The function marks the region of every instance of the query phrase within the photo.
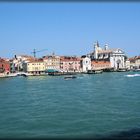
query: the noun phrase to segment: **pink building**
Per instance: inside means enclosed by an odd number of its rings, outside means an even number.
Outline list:
[[[73,57],[65,56],[61,56],[60,59],[60,67],[61,71],[68,72],[81,72],[82,68],[81,67],[81,60],[83,60],[79,57]]]

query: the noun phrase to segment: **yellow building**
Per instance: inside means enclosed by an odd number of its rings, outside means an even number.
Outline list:
[[[45,63],[45,62],[37,60],[33,61],[31,61],[24,64],[24,68],[23,66],[24,72],[25,72],[33,74],[41,74],[45,73],[46,68]]]

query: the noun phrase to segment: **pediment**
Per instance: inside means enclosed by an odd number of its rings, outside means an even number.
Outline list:
[[[124,53],[124,51],[118,48],[119,49],[114,50],[113,53]]]

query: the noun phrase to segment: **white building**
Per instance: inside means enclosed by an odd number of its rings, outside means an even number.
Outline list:
[[[125,62],[125,68],[129,70],[130,70],[131,66],[130,68],[130,60],[128,58]]]
[[[23,71],[23,64],[29,62],[30,60],[34,60],[34,57],[25,55],[20,55],[16,56],[15,54],[15,57],[10,61],[11,63],[11,71],[14,72],[19,71]]]
[[[82,59],[82,71],[84,72],[88,72],[86,71],[91,70],[91,58],[87,56],[83,56]]]
[[[100,47],[98,41],[94,46],[94,51],[95,52],[91,53],[91,59],[94,60],[100,60],[98,61],[102,60],[105,60],[110,62],[111,64],[111,68],[112,68],[116,69],[114,70],[121,69],[125,68],[125,56],[126,56],[123,50],[119,49],[120,48],[114,49],[109,49],[108,45],[106,44],[104,48],[102,48]]]

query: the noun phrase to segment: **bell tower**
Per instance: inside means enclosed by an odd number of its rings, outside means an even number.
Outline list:
[[[105,50],[108,50],[109,46],[108,48],[108,44],[105,44]]]
[[[94,59],[98,59],[98,51],[99,45],[98,40],[94,45]]]

